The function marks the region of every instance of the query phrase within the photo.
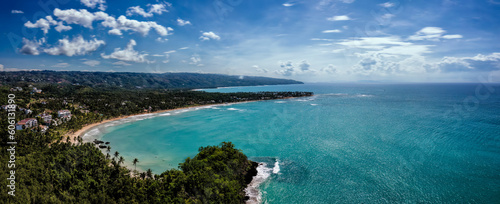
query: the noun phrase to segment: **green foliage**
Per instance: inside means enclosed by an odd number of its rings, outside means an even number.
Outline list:
[[[192,159],[188,159],[179,165],[181,170],[175,169],[168,170],[160,175],[153,175],[149,169],[144,179],[130,176],[130,171],[113,160],[106,159],[99,149],[89,143],[78,145],[67,143],[54,143],[49,146],[46,142],[42,147],[23,143],[17,147],[22,152],[17,156],[16,183],[16,197],[9,196],[5,192],[0,195],[0,200],[7,203],[244,203],[244,197],[243,189],[247,186],[244,179],[252,164],[242,152],[234,148],[233,144],[224,142],[220,145],[201,148],[199,154]],[[0,179],[5,180],[9,176],[6,165],[2,165],[0,172]],[[22,136],[37,143],[39,139],[35,134],[27,134]],[[6,161],[8,155],[3,151],[1,155],[2,162]]]
[[[225,87],[230,86],[245,86],[266,85],[289,84],[298,84],[303,83],[298,81],[283,79],[279,79],[263,77],[255,77],[247,76],[243,77],[226,75],[214,74],[184,73],[166,73],[162,74],[146,73],[134,73],[120,72],[116,73],[102,72],[52,71],[20,71],[16,72],[0,72],[0,81],[5,85],[14,85],[19,86],[27,83],[46,84],[62,83],[71,84],[75,84],[93,87],[107,87],[142,88],[182,89]]]

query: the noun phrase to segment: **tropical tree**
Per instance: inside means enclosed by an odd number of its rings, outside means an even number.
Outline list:
[[[139,161],[136,157],[133,161],[133,165],[135,166],[135,171],[136,169],[136,165]]]

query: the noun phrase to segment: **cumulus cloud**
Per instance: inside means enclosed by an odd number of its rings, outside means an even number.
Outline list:
[[[338,16],[334,16],[326,19],[329,21],[342,21],[351,20],[351,18],[349,16],[345,15],[342,15]]]
[[[322,68],[321,71],[328,74],[333,74],[337,72],[337,70],[335,66],[331,64],[328,64],[327,67]]]
[[[284,3],[283,6],[288,7],[294,6],[296,4],[290,3]]]
[[[127,45],[126,48],[122,49],[118,48],[115,48],[114,52],[109,55],[106,55],[102,52],[101,57],[105,59],[114,59],[124,61],[139,62],[137,63],[151,62],[146,59],[147,54],[141,54],[133,48],[133,47],[137,45],[135,40],[131,39]]]
[[[105,5],[106,1],[104,0],[80,0],[81,3],[86,6],[93,9],[97,7],[95,6],[98,6],[98,9],[104,11],[105,11],[107,6]]]
[[[53,16],[47,16],[44,18],[42,18],[33,23],[30,21],[26,22],[24,25],[25,27],[30,28],[40,28],[42,31],[43,29],[44,34],[47,34],[49,29],[51,25],[57,25],[57,21],[56,21],[51,17]]]
[[[123,15],[118,17],[117,19],[103,12],[97,12],[93,13],[89,12],[85,9],[76,10],[72,9],[63,10],[56,8],[54,11],[54,15],[60,20],[65,22],[69,24],[77,24],[87,28],[93,28],[92,24],[95,21],[102,21],[101,24],[102,26],[107,27],[111,29],[108,33],[114,35],[122,35],[122,31],[128,31],[140,33],[141,35],[146,36],[150,30],[155,30],[160,36],[165,36],[169,34],[168,32],[174,30],[171,28],[162,26],[153,21],[140,21],[128,19]]]
[[[372,54],[361,59],[357,64],[352,67],[352,72],[363,75],[377,75],[382,76],[402,74],[422,74],[431,73],[476,72],[481,72],[500,71],[500,53],[492,53],[488,55],[479,54],[473,57],[444,57],[435,62],[430,62],[422,56],[415,56],[399,57],[387,56],[379,54]]]
[[[305,60],[304,59],[301,63],[300,65],[299,63],[299,67],[301,71],[305,71],[309,70],[310,64]]]
[[[212,32],[206,32],[202,33],[202,36],[200,36],[200,38],[203,42],[204,41],[212,39],[216,40],[220,40],[220,36],[219,36],[216,34]]]
[[[23,45],[21,49],[19,51],[20,53],[28,55],[39,55],[40,53],[39,49],[41,45],[45,43],[45,38],[41,38],[40,40],[34,40],[32,41],[25,38],[23,38]]]
[[[500,70],[500,53],[492,53],[488,55],[479,54],[473,57],[463,57],[459,58],[455,57],[445,57],[440,61],[433,65],[444,72],[457,72],[480,71],[487,71]]]
[[[93,67],[99,65],[100,65],[100,61],[94,60],[87,60],[82,63]]]
[[[177,21],[178,25],[180,26],[191,25],[191,22],[189,21],[178,18]]]
[[[20,10],[12,10],[11,13],[14,14],[23,14],[24,12]]]
[[[308,60],[304,60],[299,63],[298,67],[294,67],[296,66],[290,61],[282,62],[280,63],[280,67],[281,69],[275,71],[275,75],[276,74],[284,76],[292,76],[297,75],[308,74],[316,72],[316,70],[310,69],[310,65],[311,66],[307,61]]]
[[[58,8],[57,8],[55,9],[54,10],[53,15],[57,17],[58,19],[63,21],[69,24],[77,24],[87,28],[92,28],[92,25],[93,21],[98,20],[103,20],[108,17],[109,17],[107,13],[101,12],[96,12],[95,14],[87,11],[86,9],[82,9],[78,10],[72,9],[62,10]]]
[[[130,31],[137,32],[145,36],[149,33],[150,30],[154,29],[159,35],[164,36],[168,35],[168,32],[174,30],[169,27],[167,28],[156,23],[152,21],[140,21],[128,19],[124,16],[121,16],[117,18],[119,19],[109,18],[102,23],[103,26],[113,28],[107,33],[117,35],[122,35],[121,31]]]
[[[202,61],[199,55],[197,54],[193,54],[190,59],[190,60],[189,64],[198,65],[200,65],[201,60]]]
[[[142,8],[139,6],[129,7],[126,12],[127,16],[139,15],[145,17],[151,17],[155,14],[161,15],[164,12],[168,12],[168,10],[166,10],[166,5],[164,4],[150,4],[146,5],[149,6],[149,10],[147,12]]]
[[[62,55],[71,56],[69,57],[76,55],[84,55],[94,51],[98,49],[100,46],[105,44],[105,42],[104,41],[95,39],[87,41],[81,36],[74,37],[71,41],[66,38],[58,40],[58,45],[51,48],[44,49],[44,52],[51,55]]]
[[[452,35],[442,35],[447,32],[443,29],[439,27],[426,27],[418,31],[407,39],[417,41],[422,40],[426,40],[437,41],[442,38],[447,39],[456,39],[464,37],[461,35],[456,34]]]

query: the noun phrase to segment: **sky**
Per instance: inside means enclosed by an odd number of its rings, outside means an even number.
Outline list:
[[[293,79],[308,82],[500,82],[500,0],[393,0],[389,1],[363,0],[202,0],[154,1],[132,0],[128,1],[96,0],[46,0],[34,1],[21,0],[17,1],[5,1],[0,9],[1,24],[0,29],[0,71],[33,70],[129,72],[163,73],[168,72],[190,72],[273,77]]]

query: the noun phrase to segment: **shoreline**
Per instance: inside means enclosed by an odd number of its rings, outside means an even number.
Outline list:
[[[219,106],[239,104],[244,103],[262,101],[266,101],[264,100],[249,100],[251,101],[246,101],[227,103],[219,103],[202,105],[198,105],[176,108],[172,109],[162,110],[152,112],[132,114],[132,115],[121,116],[114,118],[103,120],[104,121],[88,124],[84,126],[80,129],[74,132],[71,132],[67,133],[62,137],[65,137],[61,140],[65,143],[67,138],[69,138],[69,142],[73,144],[78,144],[78,140],[74,140],[80,136],[84,137],[83,136],[84,134],[93,128],[101,125],[115,121],[122,120],[127,118],[139,116],[144,115],[151,115],[163,113],[173,111],[189,109],[194,108],[200,108],[212,106]],[[286,97],[288,98],[282,98],[284,99],[288,99],[292,97]],[[283,100],[281,99],[274,99],[277,100]]]

